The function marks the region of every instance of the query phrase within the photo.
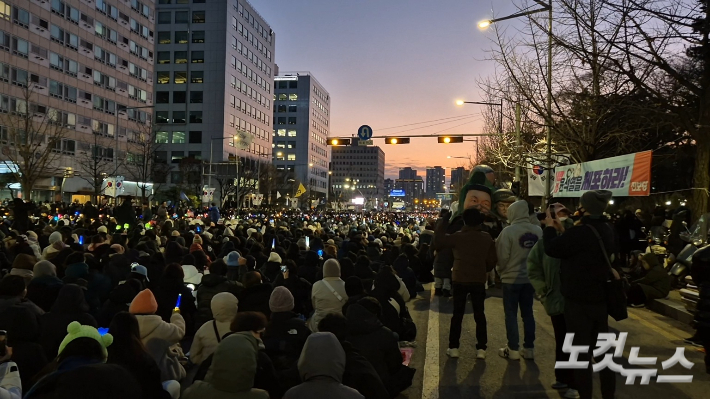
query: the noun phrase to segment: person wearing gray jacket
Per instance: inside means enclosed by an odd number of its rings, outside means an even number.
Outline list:
[[[529,253],[542,236],[542,229],[530,222],[527,201],[521,200],[515,202],[509,207],[507,215],[510,224],[502,230],[496,241],[496,248],[498,260],[497,272],[500,276],[503,288],[503,298],[508,345],[499,350],[499,356],[513,360],[519,360],[521,355],[527,359],[534,359],[535,323],[533,313],[534,289],[528,277],[527,266],[527,260]],[[519,337],[517,317],[519,307],[524,325],[524,349],[519,352]]]

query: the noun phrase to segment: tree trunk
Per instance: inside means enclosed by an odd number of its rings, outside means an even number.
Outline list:
[[[20,179],[21,185],[22,199],[26,201],[30,201],[31,197],[32,186],[34,182],[29,179],[23,177]]]
[[[695,221],[701,216],[707,212],[708,206],[708,189],[710,189],[710,139],[703,138],[696,141],[696,154],[694,167],[692,201],[692,216]]]

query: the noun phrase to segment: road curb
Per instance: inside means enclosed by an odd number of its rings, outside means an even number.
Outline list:
[[[669,297],[665,299],[657,299],[650,302],[647,306],[648,309],[660,314],[690,325],[693,320],[693,314],[689,312],[681,301],[672,299],[672,295],[669,295]]]

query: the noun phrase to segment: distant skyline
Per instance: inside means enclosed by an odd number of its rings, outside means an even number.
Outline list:
[[[373,128],[375,143],[384,150],[386,162],[385,178],[396,179],[400,167],[412,166],[424,176],[426,166],[441,166],[447,168],[446,176],[450,176],[450,168],[468,165],[468,160],[448,157],[476,157],[475,141],[456,144],[437,144],[436,138],[412,138],[410,145],[385,145],[378,135],[447,133],[452,134],[479,133],[482,127],[481,105],[455,106],[455,100],[481,101],[482,97],[476,83],[477,78],[495,73],[495,63],[486,60],[486,50],[491,47],[490,32],[481,32],[476,25],[478,21],[491,17],[493,6],[498,16],[516,10],[513,1],[469,0],[452,0],[441,2],[425,0],[388,1],[276,0],[249,0],[276,33],[275,59],[281,71],[310,71],[331,95],[331,136],[348,136],[356,134],[358,127],[366,123]],[[438,121],[425,124],[410,125],[427,121]]]

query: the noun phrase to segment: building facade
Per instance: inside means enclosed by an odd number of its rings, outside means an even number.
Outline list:
[[[273,161],[277,169],[293,172],[297,181],[303,184],[306,189],[308,198],[327,198],[328,190],[328,170],[330,158],[330,150],[327,145],[327,139],[330,129],[330,95],[310,72],[284,72],[275,77],[274,88],[273,123]]]
[[[389,195],[390,192],[395,189],[395,187],[394,180],[388,178],[384,180],[384,191],[385,195]]]
[[[442,193],[446,192],[446,180],[445,169],[440,166],[435,166],[431,167],[426,167],[426,197],[430,199],[436,198],[436,193]]]
[[[469,171],[463,167],[451,168],[450,187],[450,191],[455,191],[459,190],[467,182],[469,175]]]
[[[161,147],[156,153],[157,161],[171,165],[167,183],[182,184],[185,180],[200,179],[190,183],[215,185],[209,171],[217,178],[233,179],[235,159],[239,159],[239,172],[242,179],[257,175],[261,164],[271,163],[273,80],[277,70],[274,61],[275,35],[268,24],[246,0],[161,1],[157,5],[156,20],[155,113],[156,141]],[[205,174],[186,176],[181,167],[185,158],[218,165],[205,170]]]
[[[32,200],[84,200],[101,188],[103,176],[120,174],[129,177],[124,164],[129,148],[129,139],[149,124],[152,116],[155,6],[153,0],[129,1],[107,0],[0,0],[0,135],[1,157],[6,168],[14,168],[18,151],[12,138],[16,136],[10,118],[21,118],[31,112],[35,129],[47,129],[39,138],[52,153],[47,166],[33,187]]]
[[[376,207],[389,193],[384,191],[385,153],[379,146],[358,146],[358,139],[354,138],[350,146],[332,146],[331,151],[331,163],[332,173],[331,178],[332,190],[336,197],[349,203],[351,198],[363,197]]]
[[[417,176],[412,179],[395,179],[395,189],[400,190],[404,190],[404,197],[400,198],[408,205],[413,205],[416,199],[418,201],[424,197],[424,181],[421,176]]]
[[[418,175],[418,171],[410,167],[406,167],[404,168],[400,168],[399,173],[399,179],[415,179]]]

